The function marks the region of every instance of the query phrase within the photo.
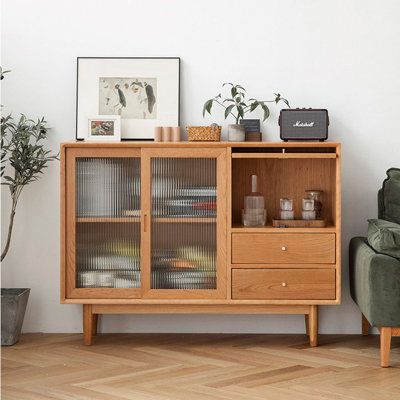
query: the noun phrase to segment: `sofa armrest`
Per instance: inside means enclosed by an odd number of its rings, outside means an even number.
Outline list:
[[[362,237],[356,237],[351,240],[349,252],[350,284],[351,294],[353,299],[357,304],[361,311],[372,325],[377,326],[400,326],[400,261],[392,257],[377,253],[368,245],[366,238]]]

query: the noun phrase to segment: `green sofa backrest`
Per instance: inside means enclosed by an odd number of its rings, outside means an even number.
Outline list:
[[[378,192],[378,218],[393,222],[400,224],[400,168],[391,168],[386,172],[387,178],[383,181],[382,188]]]

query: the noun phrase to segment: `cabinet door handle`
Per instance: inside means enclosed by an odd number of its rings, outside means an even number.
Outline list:
[[[281,250],[284,251],[288,250],[287,249],[286,246],[282,246]]]
[[[287,283],[286,282],[282,282],[281,286],[282,284],[282,287],[286,287],[287,285]]]
[[[147,231],[147,214],[144,214],[143,219],[143,230],[145,234]]]

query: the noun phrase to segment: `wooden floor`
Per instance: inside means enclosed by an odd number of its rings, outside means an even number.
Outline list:
[[[57,399],[68,400],[159,399],[196,400],[201,399],[240,400],[259,399],[296,400],[311,399],[315,400],[334,399],[345,400],[358,399],[389,400],[400,399],[400,338],[392,338],[391,368],[384,369],[379,367],[379,336],[320,336],[320,347],[310,349],[305,335],[242,335],[114,334],[96,336],[93,347],[82,346],[82,336],[75,334],[25,334],[18,345],[2,348],[2,400],[40,400]]]

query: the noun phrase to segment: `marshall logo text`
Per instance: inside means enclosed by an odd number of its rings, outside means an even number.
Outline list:
[[[293,127],[313,127],[315,122],[307,122],[295,121],[297,122],[293,124]]]

